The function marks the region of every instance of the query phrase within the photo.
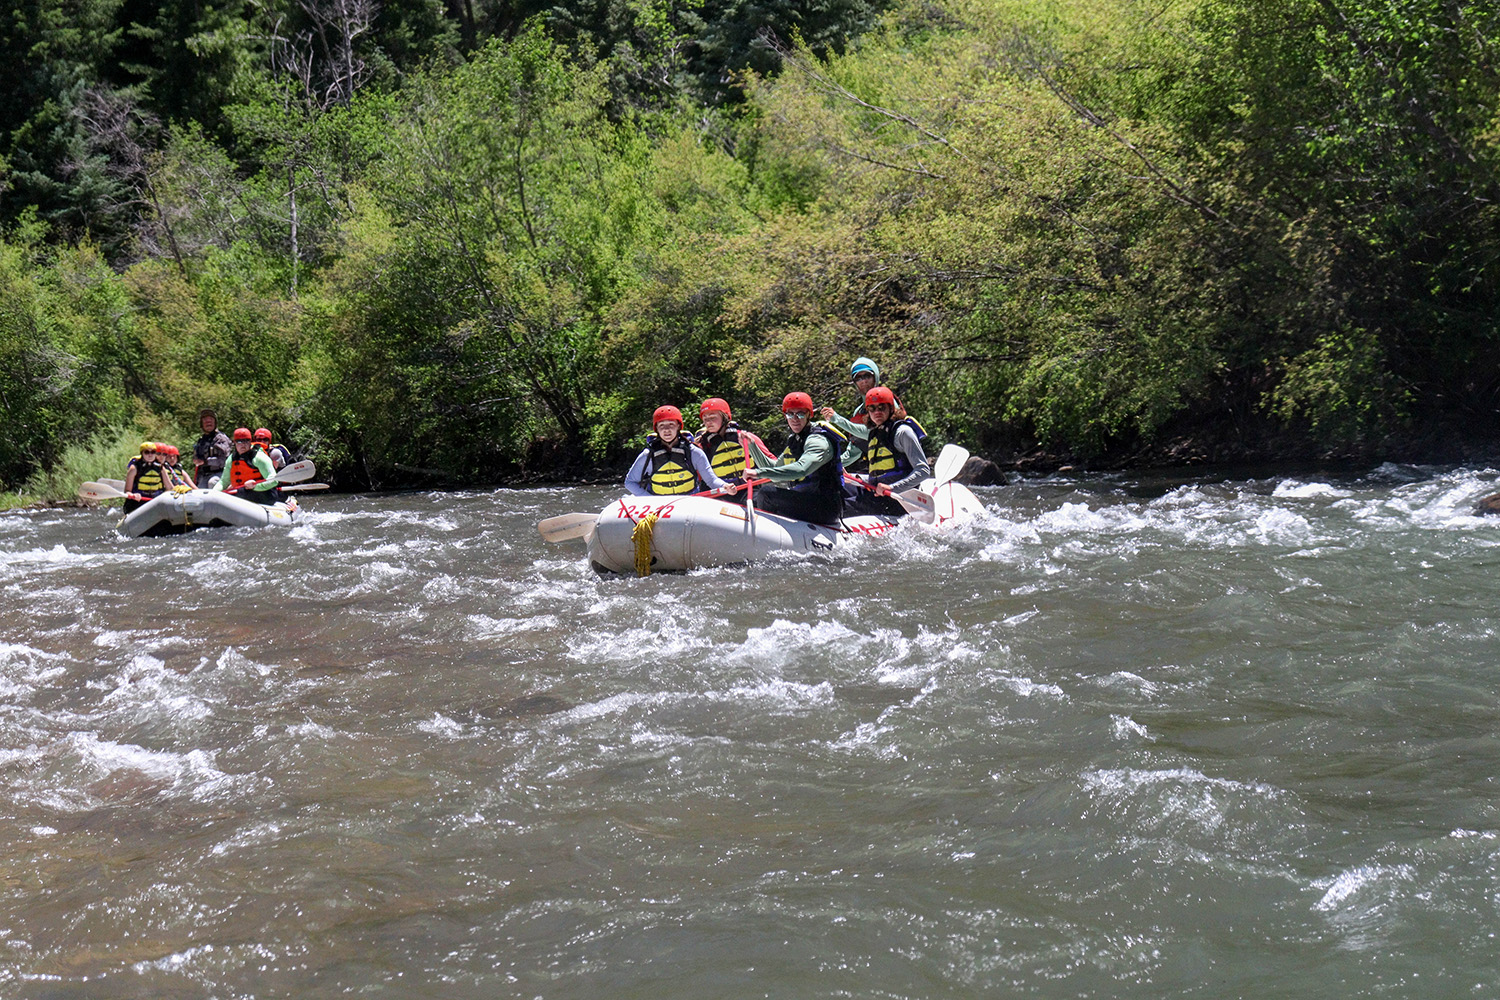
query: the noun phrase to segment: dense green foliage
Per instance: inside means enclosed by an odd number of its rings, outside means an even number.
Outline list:
[[[1195,440],[1194,454],[1253,455],[1269,441],[1310,452],[1375,448],[1392,437],[1483,436],[1500,410],[1500,15],[1492,6],[1446,0],[1185,0],[1154,5],[1004,0],[769,2],[492,4],[485,0],[185,5],[128,0],[26,0],[0,26],[0,53],[22,69],[17,97],[0,112],[0,408],[0,482],[17,485],[108,427],[165,421],[190,440],[199,405],[217,406],[225,422],[267,424],[344,476],[370,482],[475,481],[621,455],[655,404],[727,396],[743,423],[774,430],[780,396],[793,387],[845,408],[848,361],[871,354],[932,430],[1001,456],[1036,446],[1087,457]]]

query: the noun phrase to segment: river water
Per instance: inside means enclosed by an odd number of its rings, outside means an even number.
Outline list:
[[[1500,611],[1500,521],[1467,516],[1500,472],[1387,466],[1339,475],[1045,478],[979,491],[987,516],[943,533],[917,524],[816,557],[642,579],[596,576],[577,542],[547,546],[533,528],[540,517],[601,507],[614,493],[595,488],[304,498],[308,521],[288,531],[223,529],[172,539],[122,539],[102,511],[48,511],[0,517],[0,996],[29,998],[330,997],[495,998],[1492,997],[1500,995]]]

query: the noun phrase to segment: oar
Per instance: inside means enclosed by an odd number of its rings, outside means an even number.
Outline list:
[[[940,453],[934,467],[934,489],[954,479],[962,470],[970,455],[969,451],[961,446],[952,443],[946,445]]]
[[[749,480],[741,484],[702,491],[690,495],[695,496],[711,497],[722,496],[769,482],[768,477]]]
[[[931,495],[916,489],[911,489],[900,492],[891,492],[889,495],[896,499],[907,512],[926,523],[931,523],[936,517],[936,501]],[[875,492],[873,487],[854,476],[845,473],[846,480],[864,489]]]
[[[545,519],[539,522],[537,526],[544,540],[551,542],[559,542],[576,538],[586,538],[592,534],[598,517],[598,513],[569,513]]]
[[[97,501],[126,498],[127,494],[121,490],[102,482],[85,482],[78,488],[78,496],[82,499]]]
[[[298,485],[289,485],[281,487],[281,492],[285,493],[290,492],[298,492],[324,490],[331,488],[329,484],[323,483],[306,483]]]
[[[124,480],[111,479],[105,478],[97,481],[98,484],[108,486],[117,490],[123,491],[125,485]]]

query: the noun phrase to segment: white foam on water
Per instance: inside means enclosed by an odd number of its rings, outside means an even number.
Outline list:
[[[221,551],[208,558],[197,561],[185,570],[188,576],[206,585],[214,585],[232,583],[243,579],[255,573],[255,567],[239,560]]]
[[[213,954],[215,950],[214,944],[205,944],[171,954],[159,959],[138,961],[132,965],[132,971],[141,974],[153,971],[176,973],[181,971],[199,957]]]
[[[383,561],[369,562],[360,568],[360,577],[364,583],[378,585],[403,577],[412,573],[411,567],[403,565],[398,565]]]
[[[654,627],[647,625],[625,630],[617,634],[604,630],[572,636],[568,641],[568,655],[574,659],[591,663],[603,662],[636,664],[653,659],[669,661],[688,658],[713,648],[713,641],[699,633],[696,628],[683,625],[672,614],[660,614]]]
[[[279,838],[283,830],[282,824],[275,821],[265,821],[234,832],[232,836],[214,846],[211,851],[212,854],[221,856],[236,850],[273,843]]]
[[[1312,887],[1324,889],[1322,896],[1311,908],[1316,912],[1334,912],[1345,908],[1350,901],[1359,895],[1378,890],[1383,894],[1395,883],[1410,883],[1415,877],[1414,869],[1409,864],[1392,865],[1368,864],[1344,871],[1334,878],[1315,881]]]
[[[1313,498],[1318,497],[1345,498],[1352,495],[1349,491],[1337,488],[1325,483],[1308,483],[1293,479],[1288,479],[1278,483],[1273,492],[1273,496],[1280,498]]]
[[[1146,727],[1127,716],[1119,715],[1111,715],[1112,736],[1117,740],[1129,742],[1139,739],[1155,742],[1155,738]]]
[[[91,732],[74,732],[61,739],[52,751],[56,755],[74,759],[79,767],[95,781],[126,771],[137,773],[147,779],[166,783],[166,794],[185,795],[195,800],[205,800],[234,789],[239,779],[217,769],[214,752],[197,749],[181,752],[148,749],[138,745],[105,740]]]
[[[1097,679],[1097,683],[1104,687],[1131,688],[1148,697],[1154,697],[1159,689],[1157,684],[1129,671],[1117,671],[1109,675]]]
[[[429,579],[422,587],[422,595],[424,599],[437,602],[450,601],[464,599],[472,595],[476,589],[472,584],[462,583],[448,574],[438,574]]]
[[[596,702],[579,704],[555,717],[562,720],[583,721],[628,714],[637,710],[681,706],[685,704],[730,703],[762,706],[767,709],[799,710],[809,707],[832,705],[836,699],[833,687],[827,682],[805,684],[779,679],[768,679],[761,682],[733,686],[726,689],[697,692],[667,691],[649,693],[629,692],[613,695]]]
[[[434,713],[432,718],[417,723],[415,727],[418,731],[451,740],[456,740],[464,737],[466,730],[464,725],[440,713]]]
[[[555,615],[542,615],[523,618],[505,619],[492,618],[486,615],[471,615],[466,618],[464,633],[468,637],[476,641],[516,635],[531,632],[549,632],[561,628],[561,621]]]
[[[180,722],[208,718],[214,714],[213,706],[180,675],[167,669],[164,662],[144,653],[139,653],[111,678],[112,686],[101,700],[101,704],[111,710],[125,708],[141,711],[150,716],[167,718],[175,722]]]
[[[343,735],[340,731],[328,726],[310,720],[305,722],[287,726],[286,732],[287,735],[299,740],[327,742]]]
[[[1255,530],[1261,542],[1268,545],[1307,545],[1314,537],[1311,525],[1304,516],[1281,508],[1274,508],[1257,515],[1255,522]]]
[[[871,753],[878,759],[887,760],[900,759],[902,754],[898,743],[891,738],[894,734],[894,727],[877,722],[860,722],[853,731],[845,733],[828,745],[832,750],[851,753]]]
[[[1068,697],[1062,688],[1056,684],[1035,682],[1029,678],[1016,676],[1005,672],[987,671],[985,676],[1023,698],[1050,698],[1068,702]]]
[[[67,658],[61,654],[44,651],[21,643],[0,643],[0,699],[15,703],[27,701],[38,688],[65,675]]]
[[[1146,830],[1186,826],[1204,836],[1221,837],[1232,813],[1248,813],[1247,821],[1267,820],[1265,807],[1282,799],[1283,794],[1280,790],[1258,782],[1246,783],[1224,778],[1212,778],[1190,767],[1159,770],[1111,769],[1087,771],[1081,777],[1082,786],[1100,810],[1116,812],[1123,807],[1136,806],[1136,822]]]

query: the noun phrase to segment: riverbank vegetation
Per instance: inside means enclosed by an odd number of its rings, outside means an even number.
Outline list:
[[[869,354],[932,430],[1005,463],[1041,452],[1097,461],[1374,453],[1397,442],[1485,442],[1500,415],[1500,14],[1493,5],[1433,0],[1185,0],[1100,6],[1080,0],[844,0],[748,5],[736,0],[538,4],[420,0],[274,0],[265,4],[25,0],[0,30],[0,49],[24,82],[0,116],[0,482],[14,489],[125,427],[164,427],[190,442],[200,406],[216,407],[224,424],[268,425],[345,483],[387,486],[554,475],[633,452],[655,405],[726,396],[743,423],[773,431],[781,394],[795,387],[846,410],[848,363]]]

